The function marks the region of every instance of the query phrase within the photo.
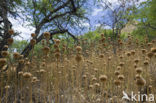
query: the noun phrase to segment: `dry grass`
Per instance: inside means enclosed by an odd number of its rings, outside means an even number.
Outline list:
[[[7,71],[1,73],[0,84],[0,97],[1,103],[11,103],[15,102],[22,103],[130,103],[130,101],[122,100],[122,91],[126,91],[129,95],[133,90],[136,94],[139,91],[144,94],[156,94],[156,62],[156,51],[150,49],[156,47],[156,42],[139,44],[130,36],[129,37],[127,42],[122,42],[122,40],[118,40],[117,54],[113,54],[113,46],[109,44],[112,41],[107,41],[103,35],[102,35],[98,45],[91,45],[94,43],[86,44],[91,46],[87,49],[84,49],[85,45],[81,41],[80,46],[76,46],[73,48],[69,48],[59,40],[55,40],[54,48],[48,48],[49,44],[48,40],[49,38],[48,33],[45,33],[45,42],[41,43],[43,44],[42,55],[38,57],[32,56],[32,60],[25,58],[25,59],[18,53],[14,53],[14,57],[15,61],[14,63],[9,62],[9,56],[6,56],[2,59],[0,59],[1,64],[4,63],[1,67],[5,68],[5,62],[8,62],[10,65]],[[16,69],[18,62],[24,65],[22,71],[18,73],[18,79],[16,73]],[[71,52],[66,53],[67,49]],[[7,61],[3,59],[7,57]],[[34,40],[32,44],[35,45]],[[31,52],[33,53],[33,49]]]

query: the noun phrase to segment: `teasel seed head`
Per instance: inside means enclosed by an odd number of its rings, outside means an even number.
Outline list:
[[[116,86],[120,86],[121,82],[120,80],[115,80],[114,83]]]
[[[31,39],[30,43],[33,47],[36,43],[36,40],[35,39]]]
[[[93,89],[93,85],[89,85],[89,89]]]
[[[125,62],[120,62],[119,66],[120,65],[122,68],[124,64],[124,63]]]
[[[136,68],[136,72],[137,74],[141,74],[143,70],[141,67],[137,67],[139,68]]]
[[[5,58],[0,58],[0,67],[2,67],[7,63],[7,59]]]
[[[120,74],[120,71],[118,70],[113,73],[117,76]]]
[[[98,83],[94,83],[95,88],[99,88],[100,86],[100,84]]]
[[[21,75],[19,76],[23,75],[23,73],[21,70],[19,73],[18,71],[18,75]]]
[[[24,64],[24,60],[22,59],[20,60],[19,61],[20,64]]]
[[[56,39],[55,42],[58,46],[60,44],[60,40],[58,39]]]
[[[107,76],[105,75],[101,75],[99,78],[101,82],[106,82],[107,78]]]
[[[137,65],[139,61],[139,59],[136,59],[134,61]]]
[[[50,33],[48,32],[46,32],[42,35],[44,35],[44,38],[48,39],[46,40],[50,39]]]
[[[13,55],[14,59],[19,59],[20,55],[18,52],[14,52]]]
[[[8,84],[6,87],[5,85],[5,89],[10,89],[10,86]]]
[[[118,79],[121,81],[123,81],[125,77],[123,76],[125,75],[118,75]]]
[[[82,78],[85,79],[88,77],[85,75],[83,75]]]
[[[151,48],[151,52],[156,53],[156,48]]]
[[[6,50],[8,50],[8,45],[4,45],[3,49]]]
[[[13,38],[8,38],[7,41],[8,45],[10,45],[14,42]]]
[[[81,46],[77,46],[76,49],[79,53],[82,49]]]
[[[62,55],[58,52],[56,52],[55,55],[55,56],[57,59]]]
[[[47,55],[49,53],[50,49],[48,46],[46,46],[42,49],[43,51],[43,53]]]
[[[39,72],[42,74],[46,72],[44,69],[41,69]]]
[[[82,56],[80,55],[76,55],[75,59],[78,63],[79,62],[82,60]]]
[[[145,54],[147,50],[146,49],[142,49],[142,53]]]
[[[14,34],[14,30],[13,29],[9,29],[8,32],[11,36],[12,35]]]
[[[140,76],[139,78],[138,76],[138,79],[136,81],[137,86],[140,87],[144,86],[146,83],[145,79],[144,78]]]
[[[2,51],[1,54],[3,57],[7,57],[9,54],[9,52],[7,51]]]
[[[102,54],[101,53],[99,57],[102,58],[105,56]]]
[[[37,35],[34,33],[32,33],[31,36],[33,38]]]
[[[117,70],[121,70],[121,66],[117,66]]]
[[[146,59],[144,62],[144,65],[148,65],[149,63],[148,59],[147,61]]]
[[[25,72],[24,74],[23,72],[23,77],[25,78],[29,78],[33,75],[29,72]]]

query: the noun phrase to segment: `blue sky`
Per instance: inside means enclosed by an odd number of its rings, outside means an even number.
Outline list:
[[[104,15],[109,18],[108,13],[109,12],[103,12],[103,9],[98,6],[96,6],[94,5],[93,1],[94,0],[89,0],[88,2],[91,8],[90,10],[92,11],[87,15],[90,20],[90,25],[88,22],[84,22],[81,24],[87,28],[82,32],[81,33],[80,35],[84,33],[89,31],[89,27],[92,29],[90,30],[95,30],[97,26],[98,27],[100,25],[99,21],[103,19],[102,16],[103,15]],[[23,19],[18,18],[18,20],[11,18],[9,18],[13,25],[13,29],[19,32],[21,32],[20,36],[16,37],[16,39],[21,40],[26,39],[24,40],[29,40],[30,38],[30,34],[34,32],[35,28],[34,28],[30,26],[26,26],[30,23],[26,21],[21,20]],[[117,1],[119,0],[107,0],[109,1],[114,5],[113,7],[119,3]],[[109,19],[105,20],[109,22]],[[146,0],[142,0],[140,1],[144,1]],[[91,1],[92,1],[91,3],[90,1]]]

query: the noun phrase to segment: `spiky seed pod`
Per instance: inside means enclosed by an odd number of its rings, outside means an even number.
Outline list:
[[[137,65],[139,61],[139,59],[136,59],[134,61]]]
[[[96,69],[95,67],[94,70],[97,74],[98,70],[97,67]]]
[[[156,53],[156,48],[151,48],[151,52]]]
[[[8,38],[7,43],[9,44],[7,45],[11,45],[14,41],[13,38]]]
[[[51,49],[47,46],[46,46],[42,49],[44,54],[48,54],[50,50]]]
[[[94,83],[95,88],[101,87],[100,86],[100,84],[98,83]]]
[[[60,40],[58,39],[56,39],[55,42],[58,46],[60,44]]]
[[[132,55],[131,54],[130,52],[127,52],[127,55],[128,57]]]
[[[115,71],[114,73],[117,77],[120,73],[119,71]]]
[[[102,54],[101,53],[99,57],[102,58],[105,56]]]
[[[148,59],[147,61],[146,59],[144,62],[144,65],[148,65],[149,63]]]
[[[92,82],[96,82],[97,80],[96,76],[95,78],[94,76],[92,79]]]
[[[9,29],[8,32],[11,36],[12,35],[14,34],[14,30],[13,29]]]
[[[141,74],[143,70],[140,66],[139,68],[136,68],[136,70],[137,74]]]
[[[25,72],[24,74],[23,72],[23,77],[25,78],[29,78],[33,75],[29,72]]]
[[[152,58],[153,54],[152,52],[148,52],[147,55],[149,58]]]
[[[137,64],[134,64],[134,68],[137,68]]]
[[[89,89],[92,89],[93,87],[93,85],[89,85]]]
[[[33,47],[36,43],[36,40],[35,39],[31,39],[30,43]]]
[[[43,73],[47,72],[43,69],[42,68],[39,72],[43,74]]]
[[[44,34],[44,38],[49,39],[50,39],[50,33],[49,32],[45,32]]]
[[[142,49],[142,53],[145,54],[146,53],[146,49]]]
[[[141,87],[145,85],[146,83],[146,82],[144,78],[140,76],[136,81],[137,86]]]
[[[121,70],[121,66],[117,66],[117,70]]]
[[[154,44],[151,43],[146,44],[150,47]]]
[[[2,67],[7,63],[7,59],[5,58],[0,58],[0,67]]]
[[[38,80],[37,77],[32,77],[32,83],[34,83]]]
[[[18,71],[18,75],[23,75],[23,72],[21,70],[19,73]]]
[[[59,48],[58,48],[54,51],[56,52],[60,52]]]
[[[1,54],[3,57],[7,57],[9,54],[9,52],[7,51],[2,51]]]
[[[14,60],[15,59],[19,59],[20,55],[18,52],[17,52],[13,53]]]
[[[82,78],[85,79],[88,77],[85,75],[83,75]]]
[[[56,44],[54,44],[54,48],[57,49],[59,46]]]
[[[82,49],[80,46],[77,46],[76,49],[79,53]]]
[[[24,55],[20,55],[20,59],[23,59]]]
[[[104,34],[101,34],[101,38],[104,37]]]
[[[32,33],[31,36],[33,38],[37,35],[34,33]]]
[[[8,84],[6,87],[5,85],[5,89],[10,89],[10,86]]]
[[[121,81],[125,80],[124,79],[124,75],[118,75],[118,79]]]
[[[117,87],[118,86],[121,84],[121,81],[119,80],[115,80],[114,83]]]
[[[3,49],[6,50],[8,50],[8,45],[4,45]]]
[[[55,55],[56,58],[59,58],[61,54],[58,52],[56,52]]]
[[[101,40],[101,42],[105,42],[105,38],[104,36]]]
[[[131,53],[133,55],[135,55],[135,50],[132,50]]]
[[[124,62],[120,62],[120,64],[118,64],[122,67],[124,64]]]
[[[22,59],[20,60],[19,61],[20,64],[24,64],[24,60]]]
[[[28,62],[30,61],[26,62],[26,66],[30,66],[30,62]]]
[[[112,57],[108,57],[108,61],[110,61]]]
[[[79,62],[82,60],[82,56],[80,55],[76,55],[75,59],[78,63]]]
[[[107,76],[105,75],[101,75],[99,78],[101,82],[106,82],[107,78]]]
[[[136,74],[135,77],[137,79],[138,79],[142,76],[140,74]]]
[[[44,38],[41,42],[42,45],[45,45],[45,41]]]

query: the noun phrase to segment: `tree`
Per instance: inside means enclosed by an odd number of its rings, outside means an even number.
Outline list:
[[[8,18],[10,16],[14,17],[14,18],[18,17],[18,14],[16,13],[17,9],[16,11],[16,6],[21,5],[21,0],[0,0],[1,4],[0,2],[0,12],[1,10],[0,15],[0,51],[1,51],[3,50],[5,45],[8,45],[7,41],[10,37],[11,39],[11,34],[10,36],[8,31],[12,28],[12,25]],[[14,33],[13,37],[14,36],[18,34],[19,33]],[[0,58],[2,57],[0,53]]]
[[[138,2],[138,0],[117,0],[115,5],[108,0],[100,0],[100,4],[99,4],[103,9],[104,15],[102,17],[104,18],[100,21],[99,22],[103,25],[109,26],[112,29],[113,33],[113,39],[112,37],[113,43],[113,49],[115,54],[116,52],[116,47],[115,49],[116,41],[116,40],[119,35],[120,34],[122,29],[124,28],[126,24],[132,20],[131,17],[131,15],[135,12],[132,12],[135,7],[137,6]],[[105,15],[106,12],[109,15]]]
[[[75,26],[81,20],[85,18],[84,16],[85,12],[83,8],[82,8],[86,0],[27,0],[29,1],[25,1],[24,10],[26,11],[25,14],[28,15],[28,14],[31,15],[26,18],[30,23],[31,21],[31,25],[35,27],[35,34],[36,34],[35,38],[38,44],[38,42],[40,42],[43,37],[43,31],[49,31],[51,35],[52,36],[59,33],[64,33],[66,32],[75,39],[76,39],[76,37],[70,33],[71,28]],[[29,44],[23,51],[21,54],[25,57],[29,55],[29,52],[32,48],[33,47]]]
[[[134,31],[133,34],[144,36],[146,36],[150,39],[152,39],[154,36],[156,32],[156,13],[155,15],[156,7],[156,0],[149,0],[142,2],[139,7],[139,8],[134,9],[135,13],[136,12],[133,16],[133,20],[138,21],[137,24],[134,24],[138,27],[137,30]]]

